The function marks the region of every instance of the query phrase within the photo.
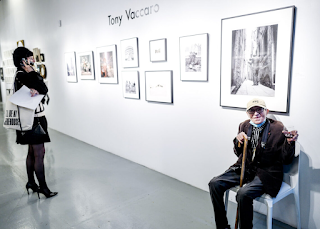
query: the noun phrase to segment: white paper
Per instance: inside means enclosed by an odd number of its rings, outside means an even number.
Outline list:
[[[13,94],[10,99],[10,102],[19,106],[35,110],[38,105],[41,101],[44,96],[45,95],[37,95],[33,97],[31,97],[30,89],[24,85],[20,88],[20,89]]]

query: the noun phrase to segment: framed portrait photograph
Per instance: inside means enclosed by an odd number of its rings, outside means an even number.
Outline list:
[[[76,63],[76,56],[75,52],[69,52],[65,53],[65,64],[66,74],[67,82],[77,82],[77,78]]]
[[[124,98],[140,99],[139,77],[139,72],[137,71],[122,71],[123,92],[123,94]]]
[[[41,62],[40,55],[40,49],[38,48],[34,48],[33,51],[34,60],[37,62]]]
[[[126,40],[121,40],[121,52],[122,64],[123,68],[130,68],[139,67],[139,62],[138,43],[138,39],[136,36],[135,38],[125,39]]]
[[[180,49],[180,79],[183,81],[207,81],[208,69],[208,34],[202,34],[180,37],[179,43]]]
[[[145,74],[145,85],[146,97],[146,101],[152,102],[169,103],[173,103],[173,86],[172,75],[172,71],[146,71]]]
[[[96,71],[97,77],[100,83],[115,84],[119,83],[118,82],[117,59],[117,54],[116,45],[109,45],[111,46],[98,47],[96,50],[96,57],[95,59],[97,60],[96,67]]]
[[[94,71],[94,67],[93,52],[91,51],[86,51],[88,52],[83,52],[77,53],[77,62],[78,72],[80,76],[80,79],[85,80],[94,80],[95,78]]]
[[[269,110],[277,112],[288,112],[289,89],[291,74],[291,63],[293,34],[293,30],[295,7],[291,6],[284,8],[278,9],[234,17],[222,19],[221,48],[221,68],[220,72],[221,76],[221,88],[220,105],[227,107],[245,108],[248,101],[254,98],[261,98],[265,101]]]
[[[152,62],[162,62],[167,61],[166,39],[164,38],[165,39],[151,40],[150,39],[149,44],[150,60]]]

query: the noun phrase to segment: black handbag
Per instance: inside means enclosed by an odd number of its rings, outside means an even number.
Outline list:
[[[37,124],[33,126],[32,131],[32,135],[37,135],[35,136],[41,135],[45,135],[46,133],[42,127],[39,120],[38,120]]]

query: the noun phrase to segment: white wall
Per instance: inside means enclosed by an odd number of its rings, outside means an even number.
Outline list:
[[[15,47],[16,41],[24,39],[27,47],[31,49],[37,47],[45,54],[49,85],[50,105],[46,108],[50,127],[88,143],[163,173],[204,190],[208,190],[207,184],[212,177],[221,173],[236,160],[232,150],[232,140],[237,132],[238,124],[247,117],[243,110],[223,108],[219,106],[220,90],[220,47],[221,19],[229,17],[294,5],[297,7],[296,18],[291,89],[290,111],[288,115],[277,115],[286,125],[294,125],[300,134],[299,140],[305,153],[301,188],[302,228],[320,228],[320,182],[319,178],[320,158],[318,151],[318,128],[317,117],[319,112],[318,99],[320,95],[318,87],[320,80],[318,76],[318,61],[320,33],[317,28],[320,17],[320,2],[316,0],[274,0],[264,1],[244,0],[214,1],[216,0],[180,1],[161,0],[154,2],[141,0],[136,3],[126,0],[117,2],[98,0],[87,1],[1,0],[0,5],[4,13],[1,23],[1,30],[7,33],[1,33],[1,51],[7,50]],[[93,50],[97,47],[114,44],[120,49],[120,40],[134,37],[139,37],[140,67],[132,69],[140,72],[141,100],[123,99],[121,72],[123,70],[119,51],[118,58],[119,85],[101,84],[96,81],[80,81],[76,83],[66,83],[63,53],[71,51],[79,52]],[[181,82],[179,66],[179,37],[201,33],[209,33],[209,82]],[[145,101],[144,84],[144,72],[150,70],[173,70],[174,105],[150,103]],[[168,61],[163,63],[150,63],[149,58],[149,40],[167,38]],[[289,199],[284,208],[274,206],[275,217],[294,226],[295,222],[293,199]],[[124,10],[137,10],[156,4],[161,8],[157,13],[128,21]],[[122,26],[109,26],[108,15],[117,16],[123,15]],[[58,26],[61,19],[62,27]]]

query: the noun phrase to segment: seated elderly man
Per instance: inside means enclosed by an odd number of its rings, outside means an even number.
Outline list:
[[[284,130],[283,124],[279,121],[273,120],[266,117],[269,111],[264,101],[260,99],[253,99],[247,103],[247,114],[250,119],[240,123],[238,134],[234,140],[234,152],[238,158],[237,162],[233,165],[221,175],[213,178],[209,183],[210,194],[214,210],[217,229],[222,229],[231,228],[228,224],[223,198],[224,192],[229,189],[240,184],[240,177],[244,137],[248,139],[247,155],[244,180],[245,185],[238,190],[236,198],[238,204],[240,224],[240,228],[245,229],[252,228],[253,212],[253,199],[257,198],[266,193],[273,197],[275,197],[279,191],[282,183],[283,173],[283,164],[287,164],[291,162],[294,156],[295,142],[298,137],[297,131],[293,131],[289,132]]]

